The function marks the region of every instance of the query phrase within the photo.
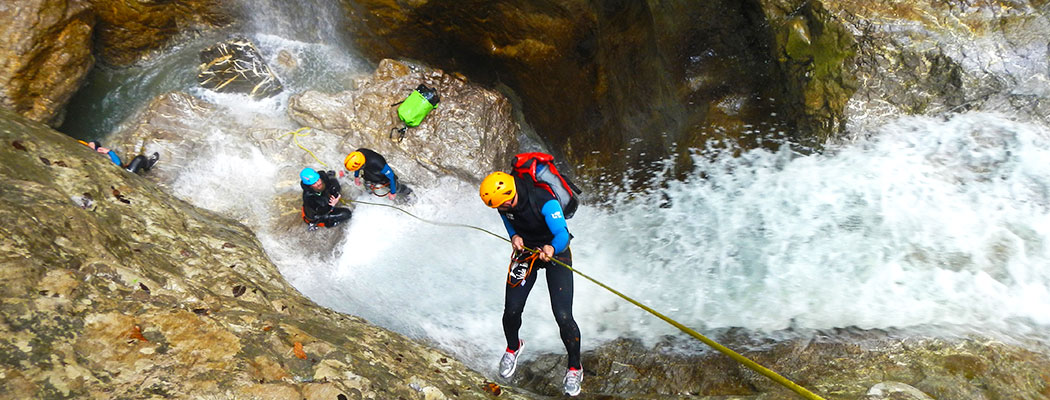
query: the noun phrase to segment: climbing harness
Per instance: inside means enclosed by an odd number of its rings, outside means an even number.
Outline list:
[[[724,346],[686,326],[627,296],[589,276],[552,257],[552,261],[587,279],[601,287],[646,311],[715,349],[751,369],[792,390],[804,398],[812,400],[824,400],[823,398],[767,368]],[[538,255],[539,250],[529,248],[525,249]]]
[[[510,263],[508,266],[508,276],[507,283],[511,288],[516,287],[524,282],[527,277],[531,274],[534,264],[539,257],[539,253],[530,253],[515,250],[512,254]]]
[[[372,194],[378,197],[383,197],[391,193],[390,187],[389,183],[379,184],[365,181],[365,184],[368,188]]]
[[[824,399],[792,381],[703,335],[696,331],[612,288],[557,259],[552,257],[550,261],[560,265],[642,309],[704,343],[749,368],[793,391],[802,397],[811,400],[824,400]],[[465,224],[449,223],[425,219],[417,216],[401,208],[392,205],[368,202],[357,200],[347,200],[340,198],[340,202],[346,204],[350,202],[392,208],[408,215],[416,219],[433,225],[451,227],[459,227],[477,230],[510,243],[510,239],[482,228]],[[523,279],[531,273],[533,263],[539,256],[540,250],[524,247],[526,251],[532,253],[528,268],[524,274]],[[508,284],[509,284],[516,258],[517,252],[512,257],[511,268],[508,272]],[[306,136],[297,134],[306,127],[290,133],[293,137]],[[295,142],[298,146],[313,156],[312,152]],[[318,159],[321,164],[327,166]]]
[[[720,344],[715,341],[639,302],[628,296],[575,269],[554,257],[549,260],[562,266],[657,317],[724,354],[747,367],[792,390],[804,398],[812,400],[824,400],[824,399],[773,371]],[[440,226],[461,227],[477,230],[506,241],[511,242],[507,238],[482,228],[470,225],[440,222],[424,219],[398,207],[386,204],[372,203],[355,200],[352,202],[393,208],[421,221]],[[527,251],[533,253],[533,257],[538,258],[540,250],[525,247]],[[528,269],[526,276],[531,272],[531,261]]]

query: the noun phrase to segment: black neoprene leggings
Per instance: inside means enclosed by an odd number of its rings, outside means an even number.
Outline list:
[[[319,223],[323,223],[326,227],[330,228],[335,226],[342,222],[350,219],[352,215],[352,211],[346,208],[338,207],[334,207],[330,213],[320,216],[317,220],[312,222]]]
[[[580,357],[580,332],[572,314],[573,290],[573,273],[565,267],[552,262],[537,261],[531,274],[520,284],[514,287],[509,284],[506,285],[505,307],[502,322],[509,350],[517,350],[519,342],[518,332],[522,322],[522,314],[527,298],[537,279],[541,269],[545,273],[549,290],[553,313],[560,330],[560,335],[568,355],[568,367],[582,369]],[[571,266],[571,251],[567,249],[561,253],[557,254],[555,258]]]

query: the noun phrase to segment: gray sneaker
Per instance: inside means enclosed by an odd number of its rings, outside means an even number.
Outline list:
[[[517,350],[513,351],[507,349],[500,360],[499,369],[500,376],[507,380],[512,377],[516,369],[517,360],[523,348],[524,344],[523,340],[519,340],[519,346]]]
[[[584,378],[583,370],[580,370],[571,368],[567,370],[563,383],[564,383],[564,392],[570,396],[577,396],[581,391],[582,382]]]

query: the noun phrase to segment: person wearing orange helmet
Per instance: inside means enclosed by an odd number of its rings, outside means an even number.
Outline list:
[[[387,197],[392,200],[404,201],[411,192],[407,185],[400,184],[396,175],[387,163],[384,157],[372,150],[365,148],[360,148],[347,155],[343,162],[346,169],[354,173],[354,181],[357,186],[362,185],[362,176],[367,187],[374,195]]]
[[[484,179],[479,190],[480,197],[487,206],[497,210],[506,228],[515,254],[506,285],[505,305],[502,320],[507,346],[498,366],[501,377],[508,379],[513,376],[524,341],[519,338],[518,334],[522,321],[522,314],[527,298],[537,279],[531,275],[533,271],[544,270],[553,310],[568,357],[568,368],[563,383],[565,393],[574,396],[580,393],[583,375],[580,353],[580,332],[572,314],[573,288],[573,274],[571,270],[553,262],[552,258],[571,266],[572,258],[569,243],[571,239],[560,203],[552,194],[535,186],[532,181],[502,172],[493,172]],[[525,248],[539,250],[534,261],[522,262]]]

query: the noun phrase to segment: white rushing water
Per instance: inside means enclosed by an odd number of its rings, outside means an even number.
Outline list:
[[[663,192],[609,199],[605,208],[586,203],[569,222],[576,268],[702,333],[733,326],[766,333],[847,327],[947,329],[955,326],[982,332],[1010,331],[1021,336],[1050,326],[1050,129],[1012,120],[1007,116],[969,112],[946,119],[921,117],[899,119],[863,136],[872,138],[811,155],[755,150],[738,157],[696,158],[697,168],[686,180],[671,182]],[[183,170],[173,186],[178,197],[242,221],[253,229],[286,278],[313,301],[438,345],[479,370],[491,373],[504,346],[501,318],[509,244],[476,230],[426,224],[388,207],[358,206],[342,240],[329,249],[302,248],[303,238],[331,234],[273,230],[269,225],[298,211],[278,209],[263,200],[298,190],[296,171],[303,166],[271,161],[243,132],[207,125],[212,145]],[[193,92],[225,107],[242,123],[273,128],[294,127],[283,114],[287,95],[309,88],[336,90],[347,87],[351,74],[364,72],[363,63],[327,35],[283,35],[276,29],[252,37],[272,63],[277,59],[267,48],[291,50],[303,64],[284,78],[286,93],[275,99],[251,103],[246,97]],[[637,338],[650,342],[677,330],[580,277],[576,278],[574,313],[582,331],[584,351],[616,338]],[[471,225],[505,234],[496,212],[481,204],[475,186],[447,178],[415,188],[420,201],[405,210],[425,219]],[[541,278],[527,304],[521,333],[532,353],[564,353],[550,309],[545,283]],[[321,157],[336,166],[349,149],[315,148]],[[360,200],[386,202],[364,195]],[[666,197],[669,207],[658,206]]]
[[[999,115],[974,113],[944,119],[921,117],[901,119],[885,126],[870,139],[811,156],[756,150],[737,158],[697,159],[698,168],[686,181],[672,182],[664,192],[609,200],[612,207],[584,206],[569,223],[576,268],[701,332],[735,326],[770,333],[788,328],[798,331],[844,327],[877,328],[914,328],[948,333],[948,327],[991,333],[1009,330],[1019,336],[1050,327],[1050,169],[1050,131],[1045,127],[1016,122]],[[298,189],[295,173],[300,165],[275,165],[237,132],[213,132],[217,147],[181,175],[176,193],[196,204],[241,219],[254,229],[288,281],[316,302],[440,346],[479,370],[491,372],[504,345],[500,321],[509,248],[505,241],[475,230],[426,224],[391,208],[359,204],[342,240],[329,249],[294,245],[316,233],[267,229],[282,211],[242,201],[244,188],[252,188],[251,198],[264,199]],[[584,350],[617,338],[638,338],[649,343],[677,330],[577,276],[574,312],[582,332]],[[497,213],[479,202],[476,186],[449,178],[416,188],[420,201],[405,210],[425,219],[477,226],[504,235]],[[563,352],[542,278],[528,302],[521,334],[530,344],[530,353]],[[257,119],[276,118],[273,106],[259,106]],[[338,148],[318,155],[338,166]],[[383,199],[363,194],[358,200],[385,203]],[[210,100],[233,103],[235,96],[217,96]],[[670,207],[659,208],[657,198],[669,198]],[[251,114],[240,102],[237,114]]]

